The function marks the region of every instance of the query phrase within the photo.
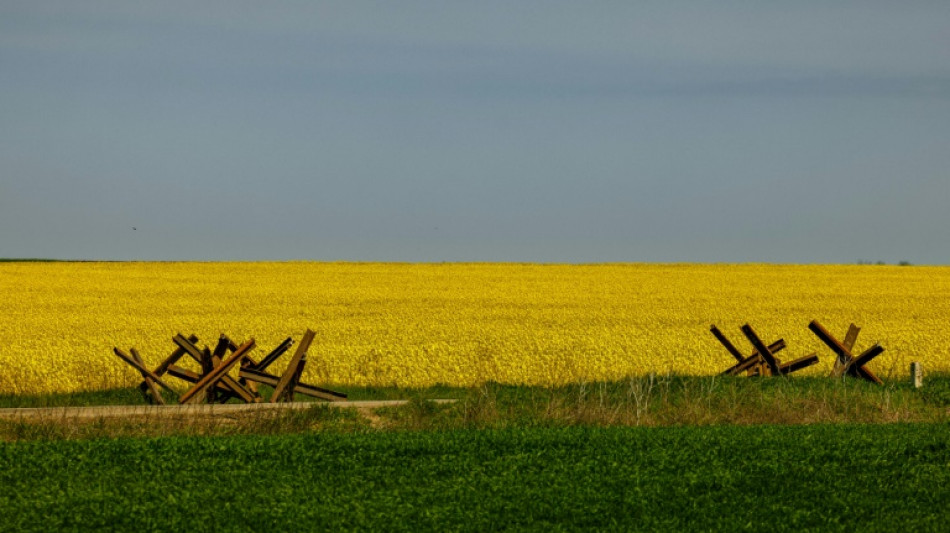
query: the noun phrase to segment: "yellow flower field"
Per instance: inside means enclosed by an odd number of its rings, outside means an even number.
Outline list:
[[[817,351],[822,361],[802,374],[827,374],[833,362],[832,354],[806,327],[815,318],[841,339],[852,320],[863,328],[856,347],[860,351],[879,341],[887,350],[868,366],[882,377],[905,377],[910,360],[922,361],[927,371],[950,369],[950,267],[651,264],[579,265],[495,264],[289,263],[0,263],[0,394],[32,394],[130,386],[140,381],[135,372],[112,354],[112,347],[138,347],[150,368],[171,352],[174,333],[194,334],[211,345],[223,331],[237,341],[255,337],[258,357],[289,335],[298,340],[306,327],[317,331],[304,380],[326,384],[423,386],[433,384],[469,385],[491,380],[509,383],[544,384],[610,379],[653,372],[715,374],[734,362],[708,331],[714,322],[744,351],[749,349],[738,328],[749,321],[767,343],[783,336],[790,347],[779,355],[787,360]]]

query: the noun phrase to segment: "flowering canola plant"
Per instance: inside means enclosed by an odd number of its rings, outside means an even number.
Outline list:
[[[789,347],[778,355],[786,361],[817,351],[822,361],[800,374],[828,374],[834,361],[831,353],[806,327],[815,318],[841,339],[852,321],[863,328],[855,349],[859,353],[877,341],[887,350],[868,366],[882,377],[905,375],[909,361],[922,361],[927,371],[950,371],[950,267],[719,264],[606,264],[602,265],[320,263],[308,262],[226,263],[0,263],[0,394],[36,394],[122,387],[138,384],[140,377],[112,353],[112,347],[136,347],[152,368],[175,348],[170,339],[175,333],[196,334],[202,343],[212,345],[223,332],[238,342],[254,337],[259,357],[290,336],[298,340],[308,327],[316,332],[303,380],[326,385],[472,385],[491,380],[507,383],[550,385],[579,381],[609,380],[649,373],[715,374],[735,362],[708,331],[716,323],[742,351],[752,351],[738,328],[748,321],[767,343],[784,337]],[[280,372],[287,357],[274,364]]]

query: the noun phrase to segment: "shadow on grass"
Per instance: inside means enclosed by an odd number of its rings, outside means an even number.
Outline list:
[[[55,407],[102,406],[115,405],[139,405],[145,403],[143,396],[139,390],[135,387],[68,393],[54,393],[38,395],[0,395],[0,408],[32,408]]]
[[[852,379],[830,379],[826,377],[760,378],[708,376],[648,375],[607,382],[578,383],[556,387],[522,386],[490,383],[468,388],[441,386],[418,388],[378,387],[333,387],[347,393],[351,401],[409,399],[406,405],[375,408],[359,407],[339,408],[316,400],[312,408],[300,410],[258,411],[222,416],[99,418],[84,421],[53,416],[0,421],[0,440],[35,440],[129,436],[270,434],[321,431],[339,432],[491,429],[584,426],[698,426],[719,425],[938,422],[950,421],[950,375],[930,375],[923,389],[915,389],[906,382],[886,382],[883,387]],[[0,397],[0,407],[39,407],[144,404],[144,400],[136,388],[26,397]],[[439,404],[428,400],[437,398],[456,399],[453,403]],[[271,391],[265,388],[261,393],[266,399]]]

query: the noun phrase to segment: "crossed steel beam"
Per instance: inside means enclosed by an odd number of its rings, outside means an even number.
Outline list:
[[[721,374],[728,375],[738,375],[745,371],[748,375],[769,376],[784,376],[817,363],[819,358],[816,353],[784,363],[774,355],[786,347],[785,341],[781,339],[767,346],[748,323],[741,327],[742,332],[752,345],[754,350],[749,356],[744,356],[726,336],[713,324],[709,330],[738,362]]]
[[[834,337],[820,324],[814,319],[809,325],[809,329],[837,355],[831,375],[835,377],[847,376],[864,379],[882,386],[883,382],[869,369],[864,366],[883,352],[884,348],[877,344],[866,350],[856,357],[852,353],[860,328],[852,323],[849,327],[844,342],[839,341]]]

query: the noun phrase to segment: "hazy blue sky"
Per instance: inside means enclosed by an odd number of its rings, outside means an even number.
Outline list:
[[[0,1],[0,256],[99,259],[282,259],[430,261],[855,262],[860,259],[950,264],[950,2],[797,1],[609,2],[543,1],[254,2]]]

